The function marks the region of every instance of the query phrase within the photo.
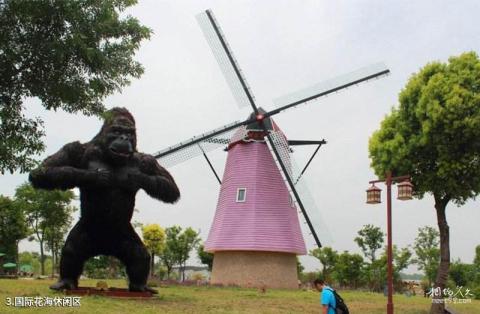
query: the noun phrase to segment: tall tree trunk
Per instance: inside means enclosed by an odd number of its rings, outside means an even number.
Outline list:
[[[167,266],[166,265],[167,269],[167,280],[169,280],[170,279],[171,267]]]
[[[186,261],[181,264],[182,266],[181,265],[182,277],[182,282],[186,281],[185,280],[185,275]]]
[[[52,265],[51,272],[52,270],[51,277],[52,278],[54,278],[55,270],[55,263],[56,261],[54,251],[55,253],[54,243],[52,239],[52,246],[51,250],[52,254]]]
[[[41,275],[44,276],[45,274],[45,259],[44,252],[43,241],[39,241],[40,243],[40,255],[41,271]]]
[[[449,201],[449,197],[442,198],[435,196],[435,207],[437,215],[437,220],[440,236],[440,263],[438,269],[434,288],[441,289],[440,295],[434,295],[433,303],[431,307],[430,314],[444,314],[445,309],[445,305],[443,301],[443,290],[447,282],[450,264],[449,230],[449,228],[446,217],[446,207]]]
[[[59,264],[58,259],[59,261],[58,256],[59,258],[58,244],[56,247],[55,254],[54,252],[55,256],[55,269],[56,273],[59,273]]]
[[[19,272],[19,251],[18,247],[19,243],[19,240],[16,240],[15,243],[15,258],[16,270],[16,274],[20,273]]]
[[[150,275],[153,279],[154,273],[154,252],[152,252],[151,255]]]

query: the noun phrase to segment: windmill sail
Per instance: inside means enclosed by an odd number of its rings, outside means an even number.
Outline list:
[[[247,106],[254,106],[255,99],[247,82],[229,45],[224,36],[222,31],[213,14],[210,10],[201,13],[196,16],[198,22],[223,74],[226,81],[229,86],[233,96],[240,108]]]
[[[300,175],[300,169],[293,160],[290,155],[290,149],[287,141],[284,135],[278,131],[272,131],[268,136],[270,149],[277,160],[277,165],[280,171],[289,185],[292,196],[292,198],[296,200],[314,238],[319,247],[322,245],[320,241],[321,238],[323,243],[331,243],[332,239],[325,223],[324,224],[319,210],[314,199],[310,193],[305,182],[305,178]]]
[[[386,75],[391,71],[382,63],[377,63],[357,70],[311,86],[293,93],[274,99],[273,101],[277,109],[268,113],[272,115],[284,110],[315,99],[341,90],[360,83],[366,81]]]
[[[154,154],[155,158],[157,158],[161,165],[167,168],[173,166],[221,147],[226,147],[230,142],[232,136],[239,128],[244,128],[244,122],[234,122],[213,130],[191,138],[187,140],[166,148]]]
[[[292,167],[292,171],[296,180],[295,187],[306,211],[307,211],[311,222],[318,236],[322,241],[323,246],[331,246],[333,242],[333,239],[330,231],[322,216],[321,212],[317,205],[313,196],[310,192],[308,186],[311,186],[308,181],[308,177],[304,175],[300,175],[300,169],[293,156],[291,160]]]

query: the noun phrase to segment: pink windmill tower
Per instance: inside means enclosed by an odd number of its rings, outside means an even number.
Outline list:
[[[307,254],[295,205],[286,184],[265,140],[265,130],[256,123],[234,133],[228,148],[228,154],[214,220],[204,248],[208,251],[214,253],[214,261],[210,283],[231,284],[242,286],[265,286],[280,288],[295,288],[298,284],[296,261],[296,256]],[[270,119],[266,125],[267,132],[278,132],[279,136],[285,137],[275,123]],[[287,159],[286,166],[290,167]]]
[[[314,206],[313,198],[309,193],[302,176],[324,141],[288,140],[270,117],[288,109],[372,79],[388,74],[389,70],[382,64],[375,64],[283,97],[274,101],[277,108],[267,112],[258,107],[254,97],[212,12],[207,10],[196,17],[239,107],[250,106],[254,112],[245,120],[234,122],[157,152],[155,156],[163,166],[169,167],[202,154],[221,185],[215,216],[205,246],[206,250],[214,253],[214,259],[211,282],[228,285],[277,287],[292,288],[297,286],[296,256],[307,253],[298,219],[297,209],[301,212],[317,246],[321,246],[319,234],[328,235]],[[302,171],[294,172],[290,155],[292,145],[318,145]],[[206,153],[225,145],[228,152],[223,180],[220,179]]]

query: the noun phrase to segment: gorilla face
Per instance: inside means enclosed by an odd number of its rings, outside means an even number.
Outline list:
[[[127,161],[131,157],[135,151],[136,145],[135,128],[133,124],[129,120],[121,117],[115,119],[112,123],[107,129],[104,136],[105,136],[106,151],[112,160],[122,163]]]

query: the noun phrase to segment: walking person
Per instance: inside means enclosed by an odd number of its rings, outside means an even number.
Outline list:
[[[314,284],[315,288],[320,292],[321,292],[320,302],[322,307],[322,314],[336,314],[336,301],[335,296],[331,287],[330,287],[321,279],[315,279]]]

